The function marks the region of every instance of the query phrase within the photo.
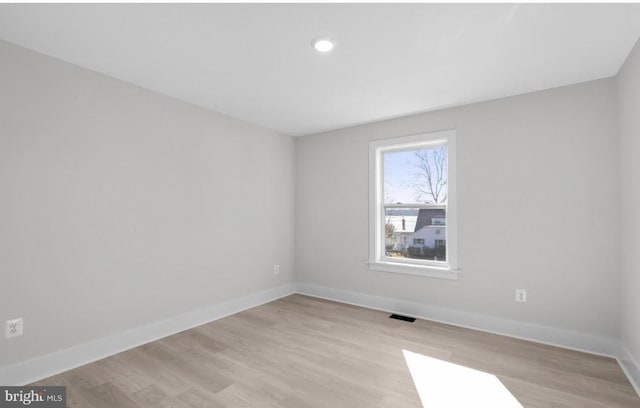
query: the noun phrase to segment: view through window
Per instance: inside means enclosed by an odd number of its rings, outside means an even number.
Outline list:
[[[383,206],[384,222],[384,255],[390,258],[424,260],[436,262],[447,262],[447,197],[448,193],[447,148],[445,144],[415,148],[393,149],[382,152],[382,170],[384,198]]]

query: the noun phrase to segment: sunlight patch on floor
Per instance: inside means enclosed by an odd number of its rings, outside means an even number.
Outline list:
[[[491,374],[408,351],[403,349],[405,359],[423,406],[429,408],[487,407],[495,408],[522,408],[522,406],[496,376]]]

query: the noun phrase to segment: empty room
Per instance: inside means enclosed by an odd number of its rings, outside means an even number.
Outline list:
[[[552,3],[279,3],[0,3],[0,298],[0,407],[351,408],[628,408],[640,404],[640,4]]]

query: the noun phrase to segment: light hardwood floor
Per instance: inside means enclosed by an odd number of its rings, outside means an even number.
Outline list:
[[[264,305],[124,352],[40,381],[34,385],[67,385],[68,407],[102,408],[107,407],[131,408],[154,407],[293,407],[297,408],[358,407],[418,407],[422,405],[401,350],[406,350],[496,375],[523,407],[568,407],[591,408],[640,407],[640,400],[615,361],[611,359],[457,327],[421,320],[411,323],[390,319],[386,313],[300,295],[292,295]],[[462,383],[458,392],[466,392]]]

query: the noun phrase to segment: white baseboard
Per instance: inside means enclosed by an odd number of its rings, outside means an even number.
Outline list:
[[[126,331],[115,335],[75,346],[39,357],[0,368],[0,385],[25,385],[132,348],[242,311],[294,293],[296,288],[294,283],[281,286],[217,304],[209,307]]]
[[[636,391],[640,396],[640,366],[625,347],[621,347],[618,340],[544,326],[526,323],[479,314],[444,308],[413,302],[309,284],[300,283],[285,285],[224,302],[209,307],[133,329],[119,334],[82,344],[22,362],[0,367],[0,385],[25,385],[158,339],[222,318],[294,293],[298,293],[388,312],[408,315],[439,322],[508,336],[580,351],[616,358]]]
[[[620,355],[618,359],[618,362],[621,367],[638,395],[640,396],[640,366],[637,361],[634,357],[624,345],[621,345]]]
[[[549,345],[615,358],[619,355],[620,344],[617,339],[597,336],[545,326],[505,319],[486,315],[434,306],[392,298],[378,296],[309,284],[297,283],[298,293],[388,312],[402,314],[433,321],[507,336]]]

